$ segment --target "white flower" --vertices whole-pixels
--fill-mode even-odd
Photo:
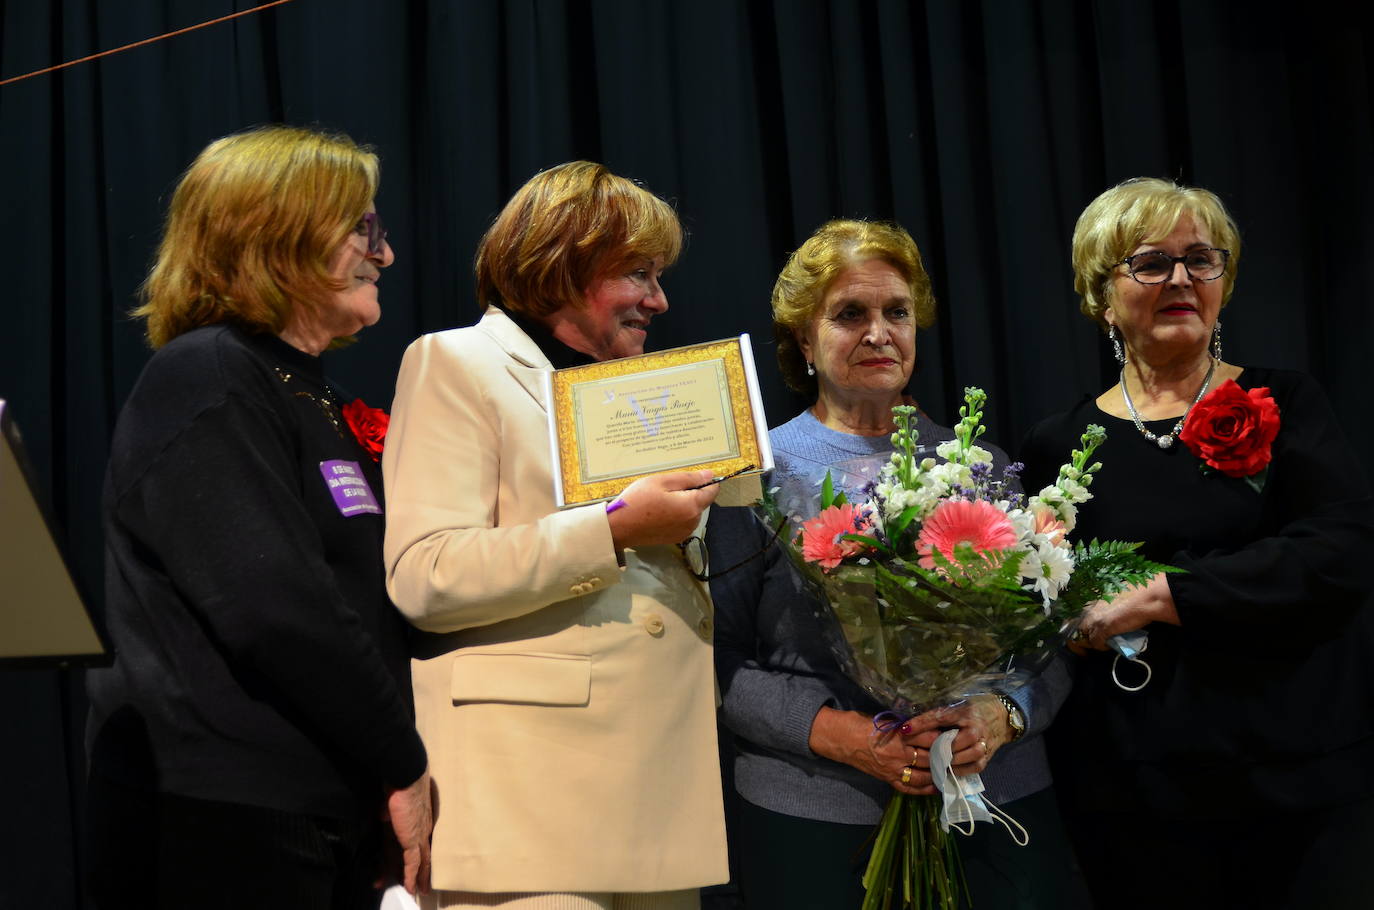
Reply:
[[[968,454],[969,465],[982,463],[989,464],[993,464],[993,457],[991,452],[976,445],[970,447]]]
[[[1074,565],[1072,554],[1066,549],[1046,543],[1030,551],[1021,562],[1020,568],[1022,576],[1032,581],[1031,587],[1042,595],[1047,616],[1049,612],[1050,604],[1070,578]]]
[[[917,491],[913,503],[919,509],[919,517],[923,519],[931,514],[934,510],[944,499],[948,492],[947,488],[942,488],[942,485],[934,484],[927,484]]]
[[[1091,495],[1085,486],[1073,479],[1064,478],[1060,480],[1058,486],[1063,492],[1065,499],[1070,502],[1077,503],[1084,502],[1091,498]]]
[[[970,446],[967,453],[961,453],[961,447],[958,438],[940,443],[936,446],[936,454],[948,461],[953,461],[958,457],[965,459],[969,465],[982,463],[993,464],[993,459],[991,452],[975,445]]]
[[[1005,503],[998,503],[999,507],[1006,512],[1016,532],[1019,541],[1022,545],[1029,543],[1034,531],[1034,516],[1028,509],[1008,509]]]
[[[969,486],[971,481],[971,474],[968,467],[954,462],[948,462],[936,465],[929,471],[929,477],[938,483],[948,487],[955,485]]]
[[[909,490],[897,485],[879,485],[877,492],[884,497],[884,504],[883,517],[884,523],[896,521],[904,511],[917,503],[917,491]]]
[[[1076,516],[1077,510],[1075,505],[1068,503],[1062,503],[1056,510],[1058,517],[1065,527],[1065,533],[1069,534],[1073,532],[1076,526]]]

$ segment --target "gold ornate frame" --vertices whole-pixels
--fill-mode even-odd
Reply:
[[[664,351],[555,371],[551,375],[550,402],[551,440],[554,450],[556,494],[561,507],[612,499],[637,478],[670,470],[710,469],[717,477],[746,469],[745,473],[763,471],[772,467],[771,453],[766,440],[766,424],[762,417],[748,334],[735,338],[682,347]],[[725,430],[734,436],[733,455],[706,461],[678,461],[668,457],[653,470],[631,472],[604,479],[589,480],[584,473],[575,392],[577,386],[625,377],[640,379],[658,372],[669,372],[686,365],[720,361],[723,378],[722,392],[728,397],[727,417],[734,425]]]

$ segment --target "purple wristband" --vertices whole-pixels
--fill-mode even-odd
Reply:
[[[606,515],[612,513],[626,506],[627,502],[621,498],[618,497],[614,500],[606,504]]]

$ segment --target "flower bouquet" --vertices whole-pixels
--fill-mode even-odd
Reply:
[[[826,473],[820,492],[819,512],[812,517],[785,513],[771,490],[761,505],[763,517],[776,527],[791,522],[784,548],[795,566],[838,621],[834,648],[844,671],[879,701],[904,717],[981,692],[1006,692],[1028,681],[1050,661],[1087,606],[1168,569],[1135,554],[1138,544],[1115,542],[1070,543],[1077,505],[1089,499],[1093,474],[1102,467],[1091,458],[1106,437],[1103,428],[1090,425],[1054,483],[1028,498],[1019,491],[1019,465],[1010,465],[995,479],[992,454],[977,445],[986,395],[978,388],[967,388],[954,439],[936,446],[933,457],[920,457],[913,406],[895,406],[894,451],[862,490],[863,502],[851,502]],[[893,796],[880,823],[865,880],[865,909],[898,906],[912,908],[956,908],[964,887],[953,841],[940,822],[940,797]]]

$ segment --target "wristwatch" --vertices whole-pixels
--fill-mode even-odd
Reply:
[[[1007,724],[1011,732],[1011,741],[1014,742],[1024,734],[1027,726],[1024,713],[1018,705],[1009,697],[1002,693],[995,693],[997,697],[1007,712]]]

